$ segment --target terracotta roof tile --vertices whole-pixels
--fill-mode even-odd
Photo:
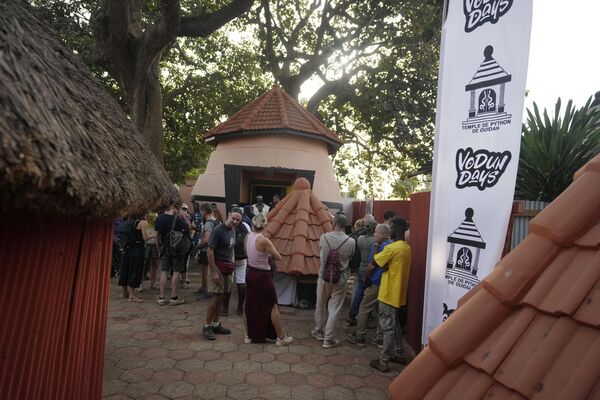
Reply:
[[[286,93],[279,86],[275,86],[270,90],[266,92],[234,114],[227,120],[202,136],[204,139],[213,138],[218,139],[227,134],[257,131],[290,131],[313,135],[318,139],[324,139],[337,148],[342,143],[337,134],[330,130],[317,118],[305,109],[295,100]]]
[[[515,249],[500,261],[492,273],[460,300],[460,307],[430,335],[429,345],[389,386],[392,399],[457,399],[461,398],[510,399],[600,399],[600,206],[600,155],[577,172],[575,182],[531,222],[529,236]]]
[[[322,234],[333,229],[330,219],[327,215],[324,206],[311,191],[309,182],[304,178],[298,178],[294,184],[294,190],[282,199],[276,207],[267,215],[268,223],[265,236],[269,237],[282,256],[282,260],[278,262],[278,271],[293,274],[317,274],[320,266],[319,257],[319,241]],[[327,218],[323,221],[323,215]]]
[[[587,171],[600,171],[600,153],[587,163],[575,173],[574,178],[575,181],[577,179]]]

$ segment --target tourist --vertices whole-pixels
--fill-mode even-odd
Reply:
[[[235,253],[235,264],[234,279],[236,284],[238,296],[238,303],[236,313],[240,316],[243,312],[243,306],[246,293],[246,278],[247,258],[244,246],[244,240],[246,236],[251,230],[250,226],[248,225],[242,220],[235,229],[236,236]],[[221,316],[229,316],[229,303],[231,292],[229,292],[224,294]],[[238,210],[241,215],[242,211],[237,204],[232,205],[232,210]]]
[[[146,215],[133,215],[127,221],[122,223],[126,232],[124,244],[124,253],[119,276],[119,284],[123,289],[123,297],[128,298],[129,302],[141,303],[143,300],[135,296],[135,288],[139,287],[142,283],[144,271],[145,240],[148,239]]]
[[[176,205],[171,205],[168,210],[158,217],[155,224],[160,253],[159,257],[160,275],[160,293],[156,303],[163,306],[167,304],[174,306],[184,303],[184,300],[177,295],[179,282],[181,273],[185,270],[186,255],[173,255],[170,246],[170,231],[179,231],[189,236],[189,224],[179,215],[179,211]],[[165,293],[167,288],[168,274],[172,268],[172,273],[171,282],[172,286],[171,291],[171,296],[169,302],[165,297]]]
[[[346,292],[346,285],[349,274],[349,262],[354,252],[356,241],[345,234],[346,218],[344,214],[337,214],[334,219],[334,231],[323,234],[320,239],[320,268],[317,283],[317,297],[315,313],[315,327],[311,332],[311,336],[323,341],[322,348],[338,347],[340,343],[337,334],[337,326]],[[337,251],[339,258],[339,277],[336,282],[325,280],[326,264],[333,250]]]
[[[232,281],[232,275],[235,269],[235,246],[236,240],[235,229],[241,221],[242,216],[239,209],[235,209],[230,212],[226,221],[213,229],[208,242],[208,248],[207,252],[209,267],[209,272],[213,280],[211,280],[213,297],[207,311],[206,320],[202,333],[204,338],[208,340],[216,340],[215,334],[230,334],[232,331],[224,327],[219,323],[219,316],[221,311],[224,294],[230,292]]]
[[[221,211],[216,208],[214,208],[213,211],[213,216],[214,216],[217,223],[219,224],[223,224],[224,222],[224,220]]]
[[[357,252],[360,258],[358,269],[355,277],[351,305],[347,321],[350,326],[356,325],[356,318],[363,296],[364,291],[366,287],[365,280],[365,272],[370,261],[369,256],[371,247],[375,240],[373,233],[377,224],[375,221],[369,221],[365,227],[366,229],[364,234],[358,237],[356,241],[355,257]]]
[[[397,213],[395,211],[391,210],[388,210],[383,213],[384,223],[390,225],[392,220],[396,217]]]
[[[388,245],[379,253],[374,256],[374,261],[383,271],[378,294],[379,308],[379,327],[383,337],[383,344],[380,357],[369,364],[380,372],[389,372],[388,362],[406,364],[407,360],[405,356],[400,323],[400,308],[406,304],[411,255],[411,249],[405,240],[405,233],[408,229],[408,224],[404,219],[396,218],[391,221],[391,236],[394,242]]]
[[[367,324],[370,313],[376,309],[378,300],[377,300],[381,278],[383,270],[371,262],[375,255],[383,250],[387,245],[391,243],[389,239],[390,235],[390,227],[386,224],[378,224],[374,232],[374,242],[369,249],[368,258],[369,263],[363,275],[365,287],[364,293],[359,308],[357,316],[357,327],[355,332],[348,335],[348,341],[361,347],[365,345],[365,340],[367,329]]]
[[[272,279],[272,273],[269,261],[269,255],[276,260],[280,260],[281,256],[268,238],[261,234],[266,226],[266,219],[262,214],[258,214],[253,219],[252,231],[246,237],[245,246],[248,257],[248,266],[246,280],[247,284],[246,303],[244,314],[244,319],[246,327],[245,343],[263,343],[267,339],[276,339],[276,345],[281,346],[288,345],[293,342],[293,338],[284,334],[282,326],[276,292]]]
[[[159,253],[156,237],[155,224],[157,216],[154,212],[147,217],[148,226],[147,230],[149,238],[145,242],[145,257],[144,261],[145,265],[144,269],[146,273],[150,270],[150,289],[158,289],[157,282],[158,261]]]
[[[200,266],[202,277],[201,287],[196,291],[198,301],[212,298],[212,294],[208,290],[208,262],[207,249],[210,236],[213,230],[218,224],[214,216],[214,210],[209,203],[203,203],[200,207],[200,212],[204,222],[201,229],[197,260]]]
[[[269,206],[263,203],[263,196],[261,195],[257,195],[256,198],[256,202],[257,203],[252,206],[253,210],[253,214],[256,215],[261,214],[266,217],[270,209]]]
[[[272,201],[269,205],[269,209],[271,210],[275,208],[280,201],[280,196],[278,193],[274,193],[272,197]]]
[[[189,268],[189,262],[193,247],[194,246],[190,246],[190,250],[186,257],[185,266],[185,270],[180,274],[180,279],[183,283],[183,289],[188,289],[191,282],[188,278],[187,272]],[[193,230],[192,218],[188,211],[188,207],[186,203],[182,203],[181,210],[180,214],[188,224],[190,229],[190,233],[189,235],[193,245],[193,237],[192,228]]]

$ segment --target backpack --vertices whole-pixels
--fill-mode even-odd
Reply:
[[[192,242],[190,236],[183,231],[175,231],[174,229],[178,216],[174,215],[172,226],[169,235],[169,247],[171,255],[176,256],[183,256],[187,255],[191,247]]]
[[[326,236],[324,236],[326,242],[329,248],[328,254],[323,275],[323,279],[331,283],[338,283],[341,275],[341,270],[340,255],[339,250],[346,242],[350,238],[348,237],[335,249],[331,248]]]

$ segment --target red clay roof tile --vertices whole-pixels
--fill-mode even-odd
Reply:
[[[318,119],[304,108],[277,85],[270,90],[266,92],[234,114],[227,120],[203,135],[204,139],[212,138],[218,139],[227,134],[231,134],[258,131],[289,131],[312,135],[317,139],[323,139],[337,148],[342,143],[337,134],[330,130]]]
[[[600,153],[587,163],[575,173],[574,178],[574,180],[578,179],[581,176],[586,172],[589,171],[600,171]]]
[[[600,155],[577,173],[576,180],[569,188],[532,221],[529,236],[512,252],[499,262],[494,271],[460,301],[461,305],[448,319],[430,335],[429,345],[389,386],[391,396],[394,400],[431,398],[442,399],[474,398],[497,399],[600,399],[600,206]],[[473,391],[464,381],[475,382]],[[466,389],[461,398],[460,388]]]
[[[327,215],[324,206],[311,191],[309,182],[304,178],[298,178],[294,184],[294,190],[282,199],[279,203],[267,216],[268,223],[265,236],[269,237],[282,256],[282,260],[278,262],[278,271],[293,274],[300,274],[304,275],[317,274],[320,266],[319,257],[319,241],[322,234],[333,229],[329,216],[323,222],[322,214]]]

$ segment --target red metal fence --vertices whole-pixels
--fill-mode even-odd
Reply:
[[[101,394],[112,242],[112,222],[27,214],[5,215],[0,231],[0,262],[3,277],[0,281],[0,308],[3,312],[0,319],[0,399],[99,399]]]

